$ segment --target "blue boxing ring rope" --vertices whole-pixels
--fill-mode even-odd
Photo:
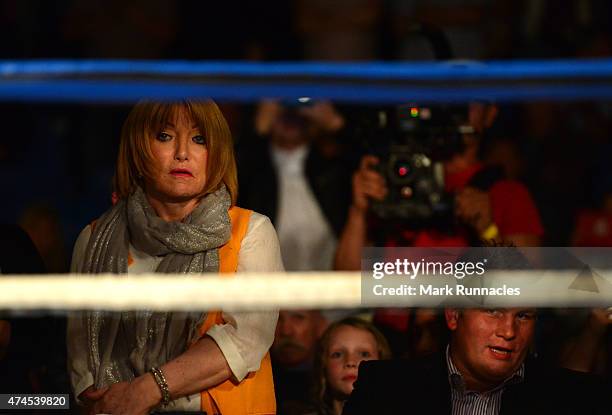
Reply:
[[[211,97],[223,101],[250,102],[265,98],[293,98],[301,96],[354,103],[431,102],[450,102],[476,100],[493,100],[499,102],[509,102],[529,100],[604,100],[612,98],[612,59],[578,60],[498,61],[483,63],[472,62],[358,63],[334,63],[312,62],[297,63],[151,61],[0,61],[0,101],[46,102],[133,102],[140,99],[175,99]]]

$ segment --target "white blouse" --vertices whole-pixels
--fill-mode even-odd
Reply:
[[[272,344],[279,310],[251,312],[223,312],[225,324],[212,326],[207,333],[217,344],[222,352],[236,380],[241,381],[249,373],[259,369],[261,361]],[[284,271],[277,235],[272,223],[266,216],[253,212],[239,252],[236,278],[241,278],[240,272],[280,272]],[[67,342],[68,354],[68,369],[73,390],[76,398],[86,389],[94,383],[93,374],[89,371],[87,363],[88,349],[84,320],[74,313],[68,320]],[[129,249],[133,261],[128,268],[128,274],[133,274],[154,272],[163,257],[153,257],[137,250],[130,244]],[[75,244],[72,260],[71,271],[75,273],[83,259],[88,242],[91,235],[91,226],[87,225],[80,234]],[[165,410],[191,410],[196,411],[200,409],[200,394],[174,400]]]

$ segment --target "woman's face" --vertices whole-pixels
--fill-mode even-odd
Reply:
[[[207,150],[204,137],[189,115],[184,109],[179,109],[172,121],[168,122],[166,126],[158,133],[150,138],[153,163],[151,177],[145,178],[145,191],[149,197],[152,197],[162,202],[184,202],[198,197],[204,188],[206,182]]]
[[[353,389],[353,384],[357,378],[358,367],[361,361],[368,360],[379,360],[379,356],[376,339],[369,331],[351,326],[340,326],[331,335],[326,367],[327,387],[336,395],[348,397]]]

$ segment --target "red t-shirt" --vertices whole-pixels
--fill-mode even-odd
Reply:
[[[523,234],[542,236],[543,232],[539,214],[534,202],[526,187],[519,182],[512,180],[498,180],[489,190],[489,195],[493,219],[502,235]],[[412,247],[464,247],[469,245],[467,235],[461,233],[453,235],[431,230],[423,230],[419,231],[403,231],[402,236],[407,240],[412,240]],[[409,311],[405,309],[379,309],[375,314],[375,322],[390,327],[398,331],[405,331],[408,327]],[[484,168],[483,164],[477,164],[460,172],[446,175],[446,192],[456,193],[468,185],[473,176]],[[389,241],[388,246],[397,246],[396,241]]]
[[[525,186],[519,182],[511,180],[501,180],[494,184],[489,190],[489,196],[491,204],[493,220],[497,226],[501,235],[524,234],[539,236],[543,236],[543,228],[541,224],[539,213],[532,198]]]
[[[498,180],[489,190],[489,196],[491,205],[493,220],[502,235],[524,234],[542,236],[543,232],[539,214],[534,202],[526,187],[519,182],[512,180]],[[451,235],[441,232],[428,230],[420,231],[407,231],[402,234],[406,239],[413,241],[412,246],[419,247],[457,247],[468,246],[468,240],[466,235],[460,234]],[[479,163],[462,171],[445,176],[447,192],[456,193],[468,185],[473,176],[485,167]]]
[[[527,234],[541,236],[543,231],[538,210],[526,187],[519,182],[512,180],[498,180],[489,190],[489,195],[493,219],[502,235]],[[412,247],[464,247],[469,245],[467,235],[461,234],[450,235],[442,232],[430,230],[423,230],[419,231],[406,231],[401,234],[407,240],[412,240]],[[375,314],[376,323],[390,327],[397,331],[404,331],[408,328],[409,316],[409,311],[405,309],[378,309]],[[456,193],[468,185],[473,176],[484,168],[480,163],[460,172],[446,175],[445,180],[447,192]],[[399,245],[391,240],[388,246],[394,246]]]

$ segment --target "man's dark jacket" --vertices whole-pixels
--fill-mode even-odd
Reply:
[[[452,414],[451,391],[444,354],[437,354],[427,358],[411,361],[404,360],[374,361],[363,362],[360,366],[358,377],[353,393],[345,405],[343,415],[378,414],[382,415],[407,414]],[[527,360],[525,368],[525,382],[507,386],[503,393],[500,414],[504,415],[515,414],[612,414],[610,398],[612,391],[594,376],[563,369],[545,367],[535,360]]]
[[[276,224],[278,210],[279,188],[279,180],[272,160],[269,142],[261,138],[254,138],[249,142],[237,149],[239,188],[238,205],[244,208],[251,209],[267,216]],[[351,198],[351,186],[352,164],[341,158],[325,158],[317,151],[315,146],[311,146],[305,161],[305,175],[308,183],[325,217],[336,235],[340,234],[345,222],[348,208]]]

